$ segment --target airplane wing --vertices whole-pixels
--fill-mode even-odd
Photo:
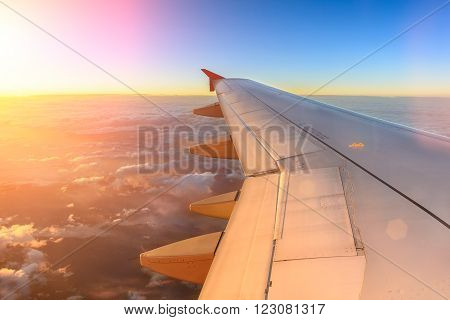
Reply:
[[[207,70],[203,70],[210,79],[210,89],[216,92],[219,103],[198,110],[194,113],[210,116],[223,116],[230,129],[230,140],[216,144],[216,157],[233,155],[240,159],[246,178],[240,191],[211,198],[191,205],[192,211],[229,220],[224,232],[194,238],[195,243],[209,243],[209,249],[192,252],[192,242],[186,240],[184,247],[190,247],[175,258],[170,245],[165,247],[166,253],[150,251],[141,255],[141,264],[177,278],[188,280],[189,276],[202,269],[196,283],[204,283],[199,299],[447,299],[450,295],[450,139],[367,116],[285,92],[250,80],[224,78]],[[159,266],[175,260],[179,263],[176,270]],[[190,150],[203,156],[202,146]],[[231,146],[234,150],[223,152]]]

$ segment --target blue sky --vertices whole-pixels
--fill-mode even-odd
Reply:
[[[299,93],[309,93],[334,76],[366,55],[445,2],[432,0],[426,1],[190,1],[152,1],[136,0],[111,2],[102,0],[78,1],[80,10],[75,10],[74,5],[64,1],[46,0],[48,6],[29,5],[26,1],[8,2],[25,15],[139,91],[156,94],[207,94],[206,78],[198,71],[203,66],[225,76],[249,78]],[[446,7],[318,93],[324,94],[387,95],[450,95],[450,4]],[[14,57],[21,52],[23,57],[18,68],[14,67],[14,58],[9,59],[8,76],[4,80],[4,92],[18,93],[37,90],[44,92],[128,92],[125,88],[69,51],[50,39],[6,9],[0,7],[0,13],[8,17],[3,23],[14,33],[19,28],[23,34],[21,38],[39,42],[39,48],[33,48],[33,63],[27,68],[22,67],[31,53],[23,50],[23,42],[13,52]],[[34,75],[45,73],[45,79],[27,74],[31,70]]]
[[[443,1],[295,1],[282,3],[271,1],[230,1],[217,3],[207,1],[195,8],[190,6],[172,16],[180,25],[176,32],[178,48],[174,54],[174,69],[185,70],[188,75],[191,67],[201,64],[227,76],[247,77],[295,90],[305,91],[313,90],[394,36],[441,4]],[[397,40],[331,85],[328,91],[376,94],[377,88],[382,92],[413,93],[422,87],[419,93],[427,94],[429,90],[450,92],[450,6],[444,9]],[[194,62],[187,64],[183,56]]]

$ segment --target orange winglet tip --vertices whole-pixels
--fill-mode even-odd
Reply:
[[[223,79],[225,78],[221,76],[206,69],[201,69],[208,77],[209,78],[210,90],[210,91],[214,91],[215,90],[214,85],[214,81],[217,80]]]

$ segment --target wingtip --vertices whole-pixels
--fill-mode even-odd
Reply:
[[[201,71],[212,80],[224,79],[224,77],[219,75],[204,68],[202,68]]]
[[[223,79],[225,78],[217,74],[206,69],[202,68],[201,70],[208,76],[209,80],[210,87],[210,91],[214,91],[215,90],[214,81],[217,80]]]

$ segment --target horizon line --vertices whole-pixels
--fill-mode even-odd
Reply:
[[[185,97],[212,97],[216,94],[207,92],[200,94],[177,94],[175,93],[171,94],[139,93],[141,94],[133,93],[123,93],[101,92],[88,92],[90,93],[76,92],[71,93],[69,92],[62,92],[58,93],[53,93],[9,94],[0,94],[0,98],[16,98],[37,97],[60,96],[137,96],[141,95],[157,97],[172,97],[176,96]],[[450,98],[450,95],[415,95],[397,94],[399,95],[387,94],[374,95],[368,94],[356,94],[358,93],[350,94],[316,94],[312,95],[289,92],[303,97],[310,96],[312,97],[317,96],[331,96],[354,97],[371,97],[408,98]]]

